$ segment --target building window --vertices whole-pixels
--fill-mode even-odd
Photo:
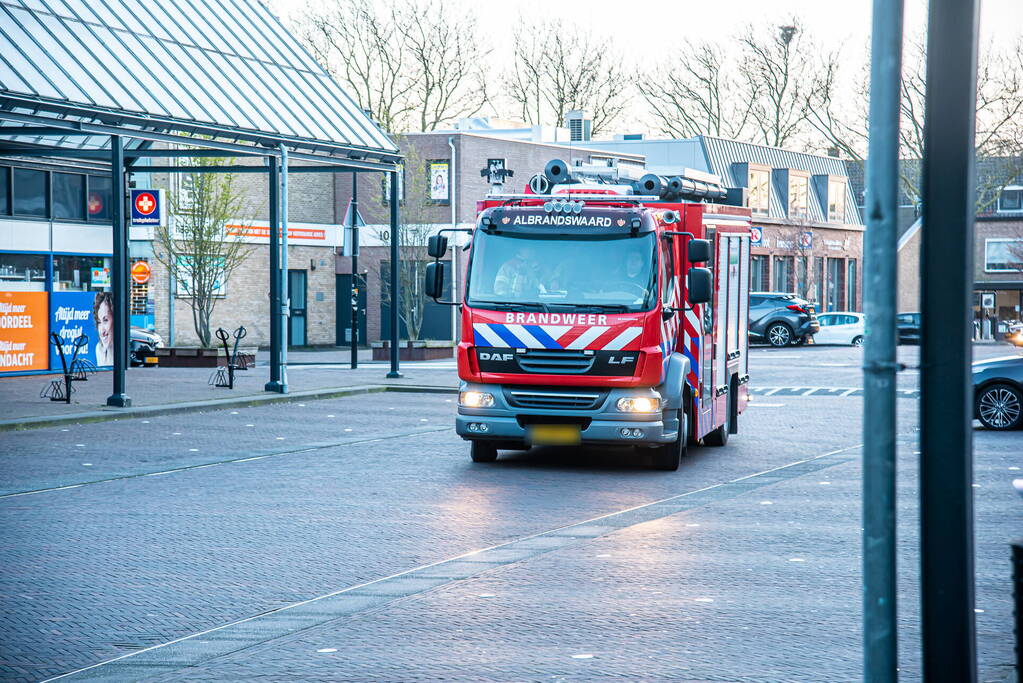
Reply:
[[[847,288],[847,310],[854,311],[858,310],[857,303],[856,288],[857,284],[857,263],[855,259],[849,259],[847,262],[847,276],[846,280]]]
[[[844,223],[846,214],[845,207],[846,183],[842,180],[829,179],[828,184],[828,221]]]
[[[53,287],[55,291],[109,291],[111,285],[110,270],[112,260],[108,257],[82,256],[54,256],[54,278]]]
[[[47,172],[20,168],[14,168],[13,173],[13,215],[47,217],[48,211]]]
[[[450,200],[450,164],[448,160],[441,160],[437,161],[430,161],[428,164],[429,198],[432,202],[439,203],[448,203]]]
[[[45,255],[27,254],[0,253],[0,291],[33,291],[42,292],[46,291],[46,259]]]
[[[790,256],[775,256],[773,274],[774,291],[781,292],[792,292],[794,283],[794,270],[793,265],[794,257]]]
[[[788,210],[789,218],[805,218],[808,214],[808,178],[801,176],[792,176],[790,171]]]
[[[111,220],[112,178],[103,176],[88,176],[88,198],[87,211],[89,220]]]
[[[1017,186],[1008,186],[1001,189],[998,201],[998,212],[1016,212],[1023,211],[1023,187]]]
[[[403,164],[399,164],[397,173],[398,181],[398,188],[399,205],[404,204],[405,198],[405,169]],[[388,173],[383,173],[383,180],[382,204],[386,206],[390,204],[391,179],[394,174]]]
[[[815,288],[815,301],[820,311],[827,310],[826,301],[824,297],[825,285],[824,279],[825,275],[824,266],[824,257],[815,257],[814,270]]]
[[[749,172],[749,203],[752,213],[766,215],[769,211],[769,206],[770,172],[765,170],[751,169]]]
[[[0,215],[9,215],[11,211],[10,206],[10,173],[11,169],[8,167],[0,167]]]
[[[796,291],[802,298],[811,299],[810,294],[807,290],[808,282],[808,258],[804,256],[798,256],[796,259],[796,280],[797,284]]]
[[[985,272],[1023,272],[1023,238],[996,238],[985,240]]]
[[[844,288],[845,273],[843,267],[843,259],[839,258],[828,258],[828,265],[827,298],[828,310],[834,311],[843,310],[845,293]]]
[[[752,291],[767,291],[769,287],[768,274],[768,257],[764,255],[752,255],[750,269],[751,277],[750,286]]]
[[[79,174],[61,173],[53,173],[51,177],[53,192],[53,218],[58,219],[85,220],[85,176]]]

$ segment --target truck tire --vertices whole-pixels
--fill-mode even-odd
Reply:
[[[770,325],[765,332],[765,337],[770,345],[777,348],[785,347],[791,344],[793,340],[793,330],[785,323],[781,322],[777,322]]]
[[[675,441],[652,448],[653,468],[664,471],[677,471],[681,461],[687,453],[689,431],[687,417],[684,409],[679,408],[678,412],[679,428]]]
[[[734,392],[728,391],[728,402],[726,406],[726,418],[724,423],[716,429],[708,434],[704,439],[704,444],[708,446],[717,447],[721,447],[727,445],[730,431],[733,411],[732,401],[734,400]]]
[[[496,461],[498,454],[497,449],[492,442],[475,440],[471,442],[471,458],[474,463],[491,463]]]

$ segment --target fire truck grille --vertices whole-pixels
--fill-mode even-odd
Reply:
[[[606,391],[568,393],[559,391],[543,391],[528,389],[510,389],[505,391],[506,400],[514,407],[537,409],[558,409],[583,410],[595,408],[602,404],[607,394]]]
[[[523,372],[552,374],[579,374],[588,373],[594,362],[594,356],[585,354],[581,351],[555,350],[530,350],[525,353],[516,355],[517,362]]]

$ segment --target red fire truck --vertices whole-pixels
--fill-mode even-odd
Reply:
[[[530,183],[523,194],[489,195],[479,203],[461,302],[440,302],[461,306],[461,338],[456,359],[461,383],[455,431],[470,443],[473,462],[493,462],[499,449],[526,449],[534,445],[602,444],[631,445],[651,456],[655,467],[675,471],[689,444],[724,446],[748,402],[748,317],[750,217],[742,189],[726,189],[717,176],[690,170],[672,178],[630,172],[628,168],[596,165],[571,166],[554,159]],[[425,287],[428,296],[440,301],[448,239],[443,233],[431,237]]]

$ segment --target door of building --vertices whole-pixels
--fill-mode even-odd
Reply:
[[[349,346],[351,342],[352,284],[352,276],[348,274],[337,274],[336,279],[337,322],[336,335],[336,345],[341,346]],[[367,345],[366,313],[367,299],[365,281],[367,275],[363,274],[360,279],[363,286],[359,288],[358,297],[358,344],[363,347]]]
[[[307,346],[307,274],[305,270],[288,270],[288,295],[290,301],[288,331],[288,346]]]

